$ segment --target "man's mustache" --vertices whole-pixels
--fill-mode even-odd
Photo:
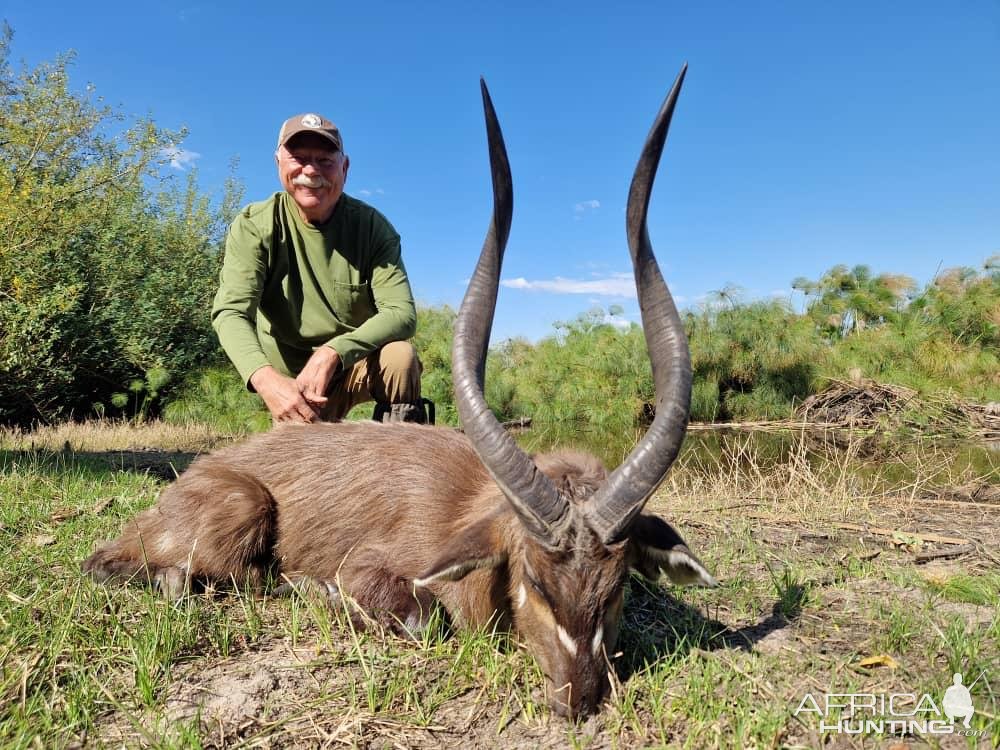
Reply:
[[[314,176],[300,175],[294,177],[292,181],[294,185],[317,189],[322,188],[329,187],[330,183],[327,179],[319,175]]]

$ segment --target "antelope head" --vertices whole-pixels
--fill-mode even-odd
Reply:
[[[502,135],[485,82],[481,82],[488,138],[494,197],[493,219],[455,326],[453,369],[457,406],[467,436],[509,503],[522,532],[500,553],[489,521],[465,530],[464,538],[426,577],[455,580],[478,568],[506,565],[511,616],[517,635],[543,668],[549,705],[560,715],[578,715],[593,712],[608,691],[608,659],[617,637],[625,583],[630,568],[654,580],[664,571],[674,582],[717,585],[670,524],[641,510],[662,481],[680,449],[688,421],[692,376],[685,332],[648,240],[646,218],[652,185],[686,66],[667,95],[648,136],[633,177],[627,209],[627,231],[645,336],[656,388],[656,413],[651,427],[622,465],[609,475],[594,456],[561,452],[533,458],[522,451],[489,410],[483,392],[484,367],[497,296],[501,265],[512,216],[512,180]]]

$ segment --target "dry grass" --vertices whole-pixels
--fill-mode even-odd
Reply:
[[[0,428],[0,449],[22,449],[57,451],[70,450],[76,452],[138,451],[149,451],[204,452],[241,436],[239,435],[221,435],[211,426],[197,423],[175,424],[159,421],[140,423],[129,421],[94,421],[82,423],[65,422],[52,426],[40,427],[30,432],[25,432],[8,428]]]
[[[982,440],[997,440],[1000,436],[1000,414],[992,404],[974,404],[946,391],[935,396],[921,395],[913,389],[860,378],[851,382],[832,379],[824,390],[808,397],[795,409],[795,417],[803,423],[821,423],[828,428],[839,427],[851,430],[884,431],[891,430],[902,435],[928,435],[976,438]]]

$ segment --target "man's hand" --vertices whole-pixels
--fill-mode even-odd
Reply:
[[[320,346],[314,352],[302,370],[296,378],[296,382],[305,400],[317,411],[327,404],[328,399],[326,395],[330,382],[340,367],[340,358],[338,353],[329,346]]]
[[[270,366],[265,366],[254,372],[250,379],[254,388],[264,401],[275,422],[313,422],[319,420],[319,410],[304,397],[296,380],[285,376]]]

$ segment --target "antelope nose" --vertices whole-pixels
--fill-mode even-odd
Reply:
[[[597,711],[598,703],[590,700],[586,700],[574,701],[570,704],[557,699],[550,702],[550,706],[554,713],[562,718],[573,719],[589,716]]]
[[[549,704],[554,713],[563,718],[572,719],[587,716],[596,712],[603,698],[604,690],[598,690],[589,695],[584,691],[574,691],[574,686],[567,684],[559,689],[552,688],[549,692]]]
[[[558,688],[551,684],[547,685],[548,701],[551,708],[558,716],[565,718],[571,718],[577,714],[576,708],[573,704],[573,687],[571,683],[567,682]]]

